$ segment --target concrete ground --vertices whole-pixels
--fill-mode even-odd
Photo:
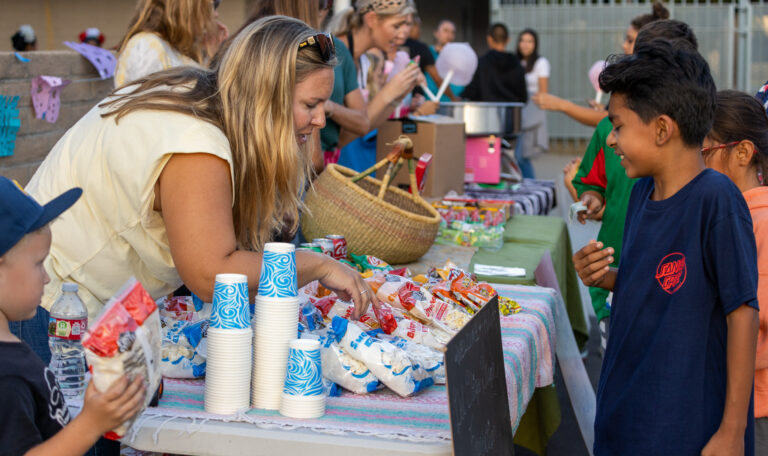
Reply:
[[[577,422],[569,401],[561,375],[557,371],[555,380],[561,407],[562,417],[560,426],[550,440],[547,450],[547,456],[584,456],[589,455],[580,433]],[[558,200],[558,207],[553,215],[563,216],[567,224],[568,202],[563,184],[563,167],[574,158],[580,158],[580,156],[556,154],[544,154],[534,159],[533,164],[537,178],[555,180],[557,184]],[[585,348],[584,361],[587,372],[593,386],[596,391],[600,371],[601,359],[599,348],[599,336],[595,317],[591,307],[591,302],[586,288],[580,282],[580,288],[585,310],[590,322],[590,338]],[[569,226],[573,249],[578,249],[596,236],[599,225],[591,222],[586,226],[582,226],[577,223]],[[516,456],[533,456],[536,454],[522,447],[515,447]]]

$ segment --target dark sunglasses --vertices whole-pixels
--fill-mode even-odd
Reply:
[[[324,10],[329,9],[327,10],[332,10],[333,8],[334,1],[332,0],[320,0],[320,10]]]
[[[322,57],[325,62],[331,61],[335,56],[335,46],[333,40],[330,36],[323,33],[315,35],[303,41],[298,46],[299,50],[309,46],[317,46],[320,51]]]
[[[222,0],[213,0],[213,7],[215,11],[219,6],[220,5]]]

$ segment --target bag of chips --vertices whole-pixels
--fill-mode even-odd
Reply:
[[[327,334],[320,338],[322,369],[325,378],[356,394],[366,394],[374,391],[379,388],[380,382],[363,363],[352,357],[343,351],[333,338]]]
[[[161,381],[160,364],[161,335],[159,313],[155,302],[135,278],[131,278],[123,287],[105,306],[102,312],[88,330],[82,340],[95,388],[102,393],[125,374],[131,382],[136,376],[142,376],[147,393],[142,411],[150,402]],[[114,440],[120,439],[128,430],[137,417],[133,417],[104,436]]]
[[[332,335],[341,348],[352,357],[365,364],[379,380],[396,393],[404,397],[413,395],[433,384],[434,380],[423,371],[419,366],[415,366],[411,360],[404,351],[387,342],[372,338],[355,325],[340,317],[335,317],[332,321],[331,327]]]

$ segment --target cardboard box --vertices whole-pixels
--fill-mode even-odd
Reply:
[[[428,116],[417,121],[406,119],[389,120],[378,129],[377,142],[377,162],[385,158],[392,148],[389,144],[402,135],[410,137],[414,144],[414,154],[416,159],[426,152],[433,155],[432,163],[427,172],[426,182],[421,196],[425,198],[440,198],[452,190],[460,194],[464,194],[464,185],[466,141],[464,131],[464,123],[445,116]],[[409,188],[409,179],[407,166],[403,166],[391,184],[405,189]],[[381,180],[386,173],[386,166],[377,172],[376,177]]]

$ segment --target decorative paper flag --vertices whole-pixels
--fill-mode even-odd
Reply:
[[[16,135],[21,125],[19,115],[19,111],[17,107],[19,96],[4,96],[0,95],[0,156],[8,156],[13,155],[15,145]]]
[[[105,79],[113,77],[117,61],[110,51],[88,44],[65,41],[64,44],[82,55],[91,62],[100,74],[101,79]]]
[[[60,108],[60,90],[71,82],[58,77],[50,76],[39,76],[32,80],[30,91],[35,112],[38,119],[44,119],[50,123],[55,123],[58,117]]]

